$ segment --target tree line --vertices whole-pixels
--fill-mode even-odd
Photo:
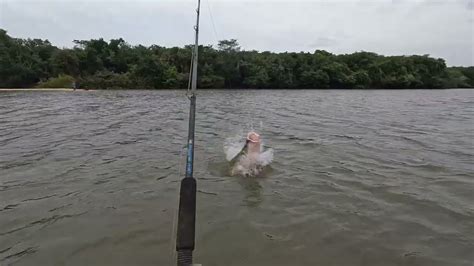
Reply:
[[[250,51],[241,50],[236,39],[219,41],[217,47],[210,46],[199,46],[198,88],[208,88],[313,89],[426,89],[474,87],[474,67],[447,67],[445,61],[424,55],[398,56],[385,56],[369,52],[359,52],[336,55],[319,49],[313,52],[289,52],[281,53]],[[0,87],[14,88],[31,87],[70,87],[74,81],[80,88],[97,89],[175,89],[187,87],[192,49],[191,46],[168,48],[156,45],[146,46],[129,44],[122,39],[113,39],[108,42],[102,39],[74,40],[74,48],[59,48],[53,45],[47,40],[14,38],[9,36],[5,30],[0,29]]]

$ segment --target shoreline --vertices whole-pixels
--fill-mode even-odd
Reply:
[[[95,91],[93,90],[77,89],[75,90],[71,88],[0,88],[0,91],[71,91],[69,92],[76,91]]]
[[[250,88],[197,88],[201,91],[210,90],[246,90],[250,91],[261,90],[291,90],[295,91],[302,90],[312,90],[329,91],[333,90],[340,91],[364,91],[387,90],[385,91],[394,90],[402,90],[406,91],[421,90],[441,90],[464,89],[474,89],[474,88],[438,88],[434,89],[430,88],[406,89],[379,89],[375,88],[363,89],[335,89],[301,88],[297,89],[285,88],[273,88],[275,89],[268,88],[264,89]],[[59,91],[63,92],[86,91],[124,91],[122,90],[131,91],[184,91],[187,89],[122,89],[77,89],[75,90],[71,88],[0,88],[0,92],[8,92],[31,91]]]

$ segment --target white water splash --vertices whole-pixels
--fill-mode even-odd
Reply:
[[[249,177],[254,177],[259,175],[264,169],[267,166],[272,162],[273,158],[274,151],[270,148],[265,151],[263,140],[260,147],[260,153],[256,155],[243,155],[238,158],[235,157],[241,152],[245,145],[246,139],[244,134],[239,134],[232,137],[227,138],[224,142],[224,152],[226,156],[226,160],[229,162],[235,158],[237,159],[233,165],[231,165],[231,169],[230,171],[231,175],[237,175]]]
[[[241,134],[230,137],[229,137],[225,139],[223,149],[224,147],[224,152],[226,156],[226,160],[230,162],[233,159],[237,156],[240,151],[244,148],[245,144],[245,139],[242,134]]]
[[[265,166],[269,165],[273,160],[273,158],[274,150],[270,148],[265,151],[264,152],[262,147],[262,152],[260,153],[259,160],[259,164],[264,167]]]

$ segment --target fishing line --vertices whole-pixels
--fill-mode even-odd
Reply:
[[[207,0],[206,3],[210,16],[211,20],[211,22],[214,34],[216,43],[217,44],[219,39],[215,25],[214,20],[211,9],[210,4],[210,0]]]

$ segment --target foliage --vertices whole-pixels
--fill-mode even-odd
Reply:
[[[198,88],[228,88],[349,89],[409,89],[467,87],[474,87],[474,67],[447,67],[443,59],[432,58],[427,55],[399,56],[384,56],[362,51],[350,54],[336,55],[319,49],[311,53],[306,52],[294,53],[280,53],[249,51],[242,50],[236,39],[218,41],[217,49],[211,46],[199,46]],[[154,45],[148,47],[140,45],[132,46],[120,38],[107,41],[102,39],[76,40],[73,48],[59,49],[46,40],[13,38],[7,35],[5,30],[0,29],[0,87],[17,87],[44,86],[51,87],[64,86],[69,87],[72,80],[76,80],[80,88],[103,89],[174,89],[187,88],[192,46],[166,48]]]
[[[90,89],[117,89],[128,88],[132,86],[132,81],[130,77],[129,73],[116,73],[105,70],[101,71],[95,73],[91,75],[86,76],[79,79],[79,88]]]
[[[42,88],[73,88],[75,80],[72,76],[62,74],[57,77],[50,78],[47,80],[43,82],[39,82],[37,86],[37,87]]]
[[[445,87],[449,87],[454,88],[454,87],[463,88],[473,88],[474,86],[474,67],[472,66],[470,67],[453,67],[449,69],[447,73],[448,77],[445,81]]]

